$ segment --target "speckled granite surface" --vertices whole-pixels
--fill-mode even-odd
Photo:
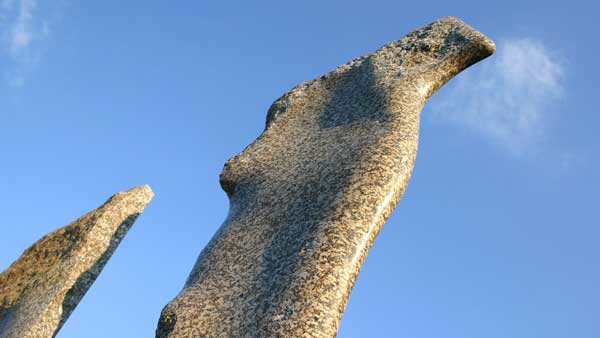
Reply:
[[[439,87],[462,70],[493,53],[495,49],[494,42],[456,18],[446,17],[309,82],[302,83],[275,101],[268,113],[266,129],[257,140],[227,162],[221,174],[221,183],[230,200],[230,210],[227,219],[200,255],[181,293],[163,309],[156,334],[157,338],[280,338],[305,337],[320,338],[335,337],[346,302],[364,259],[376,236],[405,190],[414,164],[417,150],[420,112],[426,101]]]
[[[108,260],[136,219],[153,197],[151,189],[147,186],[139,186],[128,191],[118,193],[110,198],[105,204],[76,220],[72,223],[45,236],[25,251],[19,259],[0,275],[0,338],[49,338],[54,337],[101,271]]]

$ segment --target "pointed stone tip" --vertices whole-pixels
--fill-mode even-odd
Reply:
[[[136,186],[128,190],[118,192],[113,195],[106,201],[104,205],[111,205],[115,206],[117,205],[121,208],[125,208],[130,211],[140,213],[144,211],[144,210],[154,197],[154,194],[152,190],[149,185],[146,184],[142,185]]]
[[[136,186],[128,190],[117,193],[117,195],[123,194],[135,196],[142,199],[146,203],[150,202],[154,196],[154,193],[151,188],[148,184],[144,184],[142,185]]]
[[[446,16],[436,21],[437,23],[446,24],[458,27],[462,31],[463,35],[468,36],[473,42],[477,43],[478,48],[479,48],[484,56],[485,57],[492,55],[496,50],[496,46],[494,42],[489,38],[479,31],[458,18],[453,16]]]
[[[138,194],[142,195],[146,195],[150,197],[151,199],[154,195],[154,193],[151,188],[148,184],[144,184],[135,187],[127,191],[129,192]]]

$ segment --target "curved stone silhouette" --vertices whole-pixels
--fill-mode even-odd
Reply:
[[[316,79],[299,85],[274,102],[268,113],[266,129],[256,141],[226,163],[221,175],[221,184],[230,199],[230,209],[227,219],[200,255],[181,293],[162,310],[156,338],[309,337],[320,338],[335,337],[347,300],[364,259],[377,234],[401,197],[409,180],[417,152],[420,112],[427,99],[448,80],[467,67],[492,54],[496,48],[492,41],[456,18],[446,17]]]
[[[83,216],[66,226],[48,234],[31,246],[6,270],[0,274],[0,338],[50,338],[54,337],[100,273],[111,256],[136,219],[153,197],[151,189],[147,185],[137,187],[125,192],[118,193],[110,198],[105,204]]]

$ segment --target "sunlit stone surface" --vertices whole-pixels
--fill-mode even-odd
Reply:
[[[417,151],[420,112],[429,97],[456,74],[493,53],[495,49],[494,42],[456,18],[446,17],[309,82],[302,83],[274,102],[268,113],[266,129],[256,141],[226,163],[221,176],[221,185],[230,198],[230,210],[227,219],[201,254],[181,293],[163,309],[156,338],[206,338],[335,337],[347,300],[364,259],[377,234],[404,192],[410,177]]]
[[[0,275],[0,338],[50,338],[54,337],[101,271],[108,260],[136,219],[153,197],[151,189],[147,186],[139,186],[128,191],[119,193],[110,198],[105,204],[76,220],[72,223],[45,236],[25,251],[19,259]]]

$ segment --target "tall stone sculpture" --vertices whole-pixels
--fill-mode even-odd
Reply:
[[[181,293],[163,309],[156,334],[157,338],[214,338],[335,337],[347,300],[364,259],[377,234],[404,192],[410,177],[417,151],[420,112],[428,98],[447,81],[462,70],[492,54],[496,48],[492,41],[456,18],[446,17],[311,81],[300,84],[274,102],[268,113],[266,128],[256,141],[226,163],[221,175],[221,184],[230,199],[230,209],[227,219],[200,255]]]
[[[110,198],[105,204],[78,219],[72,223],[45,236],[25,251],[22,256],[0,275],[0,338],[50,338],[54,337],[102,270],[108,260],[136,219],[153,197],[151,189],[147,186],[139,186],[128,191],[119,193]]]

